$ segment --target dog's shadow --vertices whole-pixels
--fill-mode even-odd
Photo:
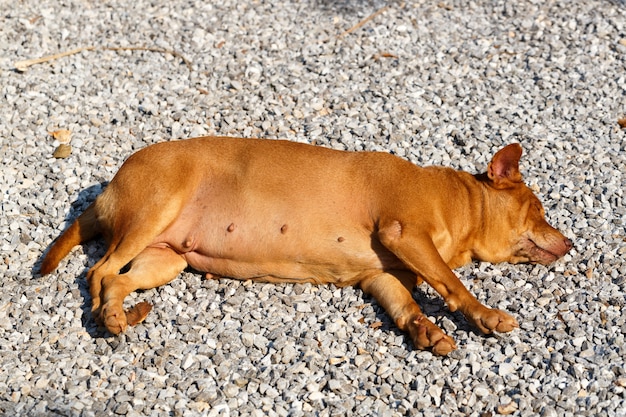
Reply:
[[[414,287],[412,291],[413,298],[422,311],[425,316],[433,318],[436,324],[447,334],[451,336],[453,332],[459,331],[480,334],[478,330],[473,327],[459,311],[453,312],[449,311],[443,299],[425,287],[427,284],[424,283],[419,286]],[[371,304],[374,309],[377,321],[382,324],[381,329],[387,332],[393,332],[395,335],[404,337],[406,345],[410,346],[409,350],[414,349],[411,339],[406,332],[400,330],[389,316],[373,297],[364,293],[362,298]],[[445,324],[446,320],[452,327]]]
[[[86,278],[88,267],[76,276],[75,280],[78,289],[82,298],[81,308],[82,312],[81,321],[83,326],[90,336],[95,337],[102,337],[108,334],[104,329],[98,326],[93,317],[91,310],[91,297]],[[84,212],[87,208],[105,188],[108,182],[103,182],[97,185],[94,185],[80,191],[77,197],[72,203],[69,211],[65,218],[66,224],[66,229],[75,221],[78,216]],[[106,242],[102,239],[96,239],[83,245],[83,251],[87,258],[87,265],[92,266],[103,256],[106,251]],[[60,232],[48,245],[46,249],[35,263],[31,271],[32,277],[41,277],[40,271],[40,267],[43,260],[53,244],[60,235]]]

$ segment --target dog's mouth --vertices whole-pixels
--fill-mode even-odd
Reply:
[[[521,246],[517,254],[521,258],[526,260],[526,262],[535,263],[546,265],[556,261],[567,253],[571,249],[572,245],[571,241],[567,238],[559,239],[555,239],[551,241],[547,241],[543,244],[539,244],[536,240],[526,236],[521,243]]]
[[[557,260],[560,256],[554,253],[547,249],[543,248],[533,241],[529,239],[530,243],[534,246],[533,247],[530,252],[531,252],[530,261],[534,263],[549,264]]]

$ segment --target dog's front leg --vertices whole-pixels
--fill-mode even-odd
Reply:
[[[407,271],[392,271],[388,272],[378,271],[373,271],[362,278],[359,282],[362,290],[373,296],[392,318],[400,330],[408,332],[416,348],[421,349],[432,348],[433,353],[445,355],[457,348],[454,340],[443,332],[438,326],[433,323],[424,315],[412,296],[412,289],[415,285],[416,281],[415,275]]]
[[[484,333],[501,332],[508,332],[519,326],[515,318],[500,310],[489,308],[481,304],[465,287],[455,274],[450,269],[441,257],[429,235],[418,228],[414,230],[403,226],[399,221],[394,221],[385,226],[380,228],[378,233],[381,243],[394,253],[403,263],[431,286],[443,297],[451,311],[460,310],[471,323]]]

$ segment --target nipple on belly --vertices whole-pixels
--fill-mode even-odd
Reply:
[[[191,237],[189,237],[183,242],[182,247],[183,251],[187,252],[188,251],[192,250],[194,243],[194,239]]]

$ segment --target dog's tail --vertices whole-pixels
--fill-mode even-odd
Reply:
[[[96,215],[95,203],[92,203],[74,222],[70,227],[66,229],[52,245],[46,255],[41,265],[40,270],[41,275],[45,275],[51,272],[57,267],[59,263],[71,250],[74,246],[92,239],[100,233],[100,229],[98,223]]]

